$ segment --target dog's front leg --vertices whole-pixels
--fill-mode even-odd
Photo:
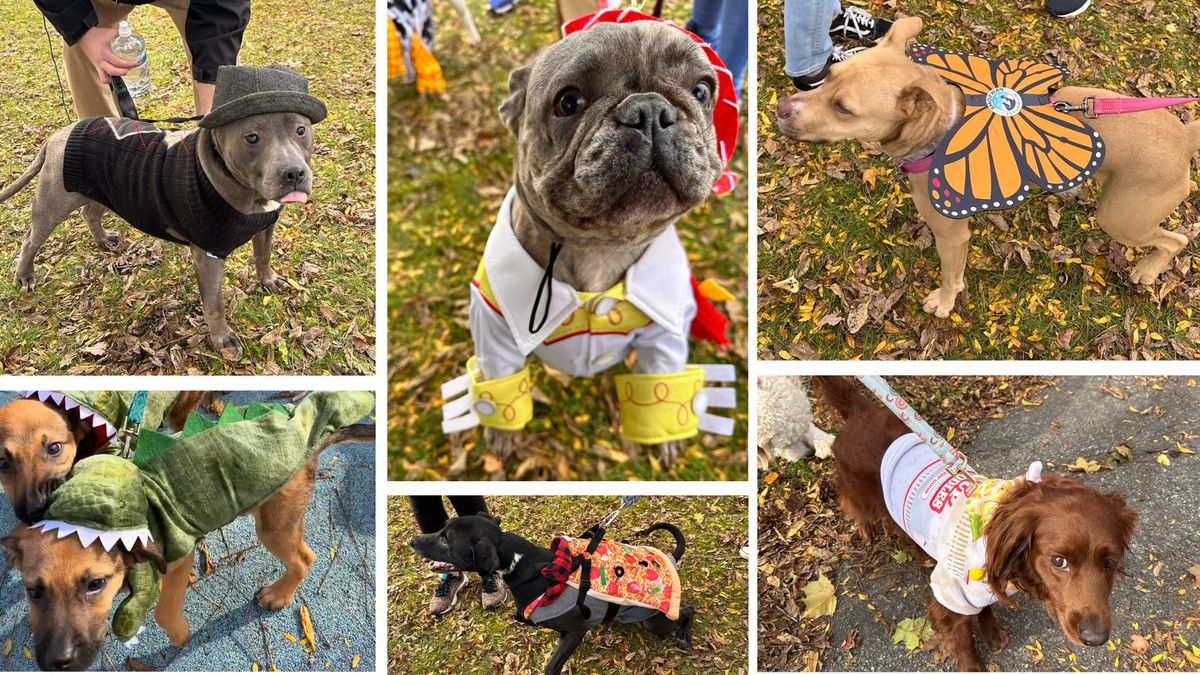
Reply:
[[[242,350],[241,339],[235,334],[226,321],[223,294],[223,276],[225,263],[223,259],[214,257],[193,244],[190,249],[198,281],[204,313],[209,332],[211,345],[219,351],[228,348],[234,348],[239,355]]]
[[[587,631],[586,627],[577,631],[561,632],[559,640],[545,670],[545,675],[559,675],[562,671],[569,658],[578,647]]]
[[[910,176],[910,190],[919,214],[933,232],[940,261],[941,275],[941,286],[927,295],[923,301],[923,310],[940,318],[946,318],[954,306],[957,295],[965,289],[964,272],[969,246],[970,231],[968,219],[951,219],[937,212],[930,202],[926,183],[927,175],[923,173]]]
[[[194,551],[185,557],[168,564],[166,573],[163,577],[161,593],[155,611],[155,620],[164,629],[174,647],[181,648],[190,640],[190,627],[182,611],[185,593],[189,583],[194,560]]]
[[[253,236],[252,241],[253,255],[257,279],[260,285],[269,292],[275,293],[283,291],[287,285],[285,280],[275,273],[271,264],[274,226],[274,223]]]
[[[965,672],[978,672],[985,669],[977,651],[973,629],[975,617],[956,613],[941,605],[930,591],[928,597],[927,616],[930,620],[934,629],[941,637],[945,649],[949,650],[957,663],[959,670]]]

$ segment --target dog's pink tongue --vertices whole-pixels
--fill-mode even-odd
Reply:
[[[286,195],[279,199],[279,203],[306,203],[308,199],[308,195],[305,192],[295,191]]]

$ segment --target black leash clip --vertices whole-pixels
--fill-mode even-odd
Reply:
[[[120,76],[110,76],[110,88],[118,109],[118,112],[121,117],[137,120],[139,119],[136,107],[127,87]]]
[[[1052,105],[1056,111],[1065,113],[1076,112],[1081,112],[1088,119],[1097,119],[1098,115],[1095,112],[1095,96],[1089,96],[1084,98],[1080,104],[1076,105],[1071,104],[1065,101],[1057,101]]]

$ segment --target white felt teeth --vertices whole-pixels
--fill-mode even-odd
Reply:
[[[31,529],[40,529],[44,532],[56,532],[58,540],[75,534],[85,548],[99,540],[106,552],[110,552],[119,541],[122,545],[122,549],[132,552],[134,545],[140,542],[143,546],[154,540],[148,529],[142,528],[132,530],[114,531],[101,531],[90,528],[61,521],[41,521],[28,527]]]
[[[136,635],[132,637],[128,640],[122,643],[126,648],[131,648],[136,645],[140,643],[139,637],[145,630],[145,626],[143,625],[139,627]]]
[[[44,403],[50,402],[68,412],[78,410],[78,415],[82,423],[103,435],[99,447],[108,444],[117,434],[116,428],[101,415],[90,408],[61,393],[44,390],[29,390],[20,392],[22,398],[32,398]]]

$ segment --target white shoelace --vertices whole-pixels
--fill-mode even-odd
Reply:
[[[874,28],[875,24],[875,18],[867,11],[857,7],[849,7],[844,10],[842,17],[842,21],[839,31],[844,35],[848,35],[860,39],[869,36]]]

